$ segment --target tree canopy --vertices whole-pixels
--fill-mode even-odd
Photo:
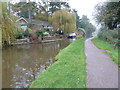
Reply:
[[[117,24],[118,26],[120,23],[120,2],[103,2],[105,3],[100,3],[97,5],[96,6],[95,10],[96,9],[95,15],[94,15],[96,19],[97,22],[105,26],[106,28],[111,29],[117,28]]]
[[[32,18],[44,20],[48,20],[48,18],[47,18],[49,13],[53,13],[58,10],[60,10],[64,8],[69,8],[69,4],[66,2],[52,2],[51,0],[45,1],[43,0],[42,2],[38,2],[38,3],[30,1],[28,2],[21,2],[14,4],[10,4],[14,12],[15,12],[20,16],[25,18],[29,18],[29,20],[30,22]]]
[[[69,8],[70,7],[68,3],[66,2],[49,2],[49,12],[54,13],[55,11],[63,9],[65,6],[65,8]]]
[[[2,30],[2,41],[4,45],[5,42],[9,44],[13,42],[14,42],[16,36],[15,35],[15,31],[17,28],[17,23],[13,20],[16,18],[12,13],[8,12],[7,5],[8,4],[4,2],[0,2],[0,3],[2,6],[2,12],[1,16],[2,14],[1,18],[2,20],[0,29]]]
[[[86,37],[90,37],[92,34],[96,29],[96,27],[91,23],[90,22],[88,18],[86,17],[88,16],[83,15],[81,19],[79,20],[78,25],[79,28],[83,28],[84,29],[86,33]]]
[[[68,11],[70,10],[64,9],[63,10],[59,10],[54,12],[50,17],[50,20],[55,30],[59,29],[67,33],[71,33],[76,31],[76,17],[75,13],[71,12]]]

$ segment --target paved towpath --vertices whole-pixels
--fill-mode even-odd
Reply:
[[[91,38],[90,38],[86,40],[85,43],[85,52],[87,57],[86,58],[87,68],[86,66],[87,74],[87,88],[118,88],[118,67],[111,59],[107,54],[106,56],[106,53],[96,47],[91,40]]]

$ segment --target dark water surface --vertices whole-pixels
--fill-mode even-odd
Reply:
[[[56,61],[54,60],[54,56],[56,56],[60,50],[66,47],[70,42],[68,39],[66,40],[65,40],[54,42],[38,44],[20,45],[8,47],[7,48],[3,48],[2,53],[2,87],[5,88],[24,88],[29,86],[33,80],[35,80],[44,70],[46,68]]]

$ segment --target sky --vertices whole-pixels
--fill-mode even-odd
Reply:
[[[91,23],[95,25],[96,25],[95,20],[93,16],[95,6],[100,2],[104,2],[107,0],[69,0],[69,5],[70,3],[71,8],[75,8],[78,12],[78,14],[80,17],[81,19],[82,15],[87,15],[87,16],[90,20]]]

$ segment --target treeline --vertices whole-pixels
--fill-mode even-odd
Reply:
[[[120,29],[120,2],[109,2],[111,1],[108,2],[100,3],[97,5],[96,6],[95,10],[96,8],[95,16],[96,20],[100,25],[101,23],[101,27],[100,31],[101,30],[99,34],[98,33],[98,37],[104,40],[114,44],[118,44],[119,42],[118,35],[119,37],[118,33]]]
[[[91,37],[93,32],[97,29],[96,28],[91,22],[90,24],[90,20],[86,17],[88,16],[83,15],[81,19],[80,16],[77,20],[77,22],[76,26],[78,30],[84,29],[85,33],[86,33],[86,37]]]
[[[13,5],[13,4],[11,5],[14,12],[15,12],[20,16],[25,18],[29,18],[29,21],[31,21],[31,17],[33,19],[43,20],[44,21],[49,21],[49,16],[55,17],[55,16],[57,17],[51,20],[54,20],[52,23],[52,25],[53,25],[55,29],[57,25],[61,30],[68,32],[74,32],[77,28],[77,30],[81,30],[78,28],[81,28],[85,30],[86,32],[86,37],[92,36],[92,34],[95,30],[96,29],[95,26],[92,25],[87,17],[88,16],[82,15],[84,16],[80,18],[76,10],[75,9],[71,9],[71,6],[70,8],[69,3],[65,2],[51,2],[51,0],[49,0],[46,2],[43,1],[38,3],[34,2],[20,2]],[[75,13],[75,14],[73,18],[69,17],[71,16],[70,13],[72,13],[70,12]],[[68,14],[69,12],[69,14],[70,15],[66,14],[66,9]],[[69,24],[68,26],[68,22],[72,23],[71,24],[71,25]],[[55,15],[52,14],[55,12]],[[76,18],[76,19],[74,18],[75,16]],[[73,21],[77,20],[76,21],[76,22]],[[59,22],[59,27],[58,25]],[[63,13],[62,11],[63,9]],[[57,14],[58,13],[60,14]],[[58,20],[59,19],[61,20]],[[72,30],[69,30],[70,29]],[[67,30],[69,31],[66,31]]]
[[[29,18],[29,21],[31,21],[31,19],[38,19],[46,21],[48,21],[48,16],[58,10],[60,10],[64,8],[70,9],[70,7],[68,3],[66,2],[51,2],[51,0],[49,0],[46,2],[41,0],[41,2],[37,2],[39,3],[28,1],[30,2],[18,2],[20,3],[12,4],[10,2],[10,5],[13,11],[17,13],[16,14],[20,16],[25,18]]]

